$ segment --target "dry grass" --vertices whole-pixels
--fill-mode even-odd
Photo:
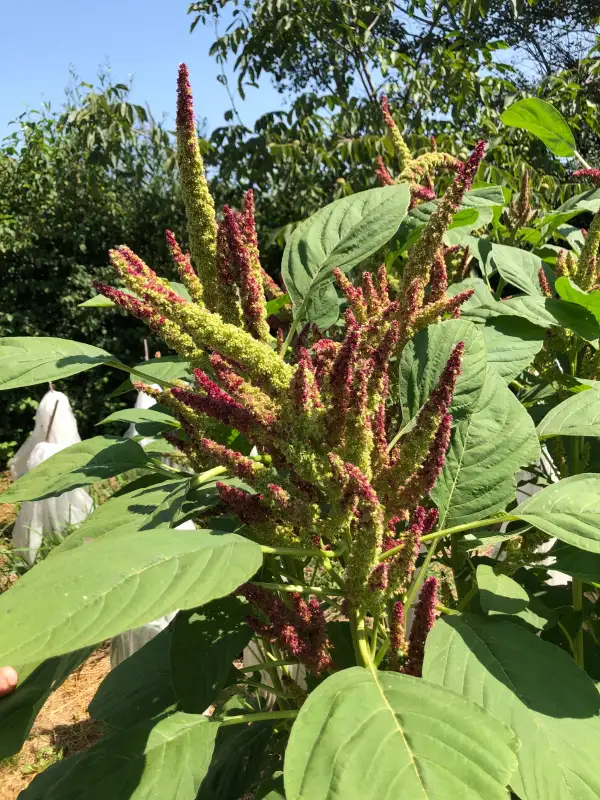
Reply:
[[[16,800],[19,794],[35,776],[56,761],[84,750],[99,740],[104,732],[102,724],[90,719],[87,708],[99,685],[110,669],[108,644],[90,656],[86,662],[66,680],[64,684],[50,697],[40,712],[29,737],[19,754],[0,763],[0,800]]]

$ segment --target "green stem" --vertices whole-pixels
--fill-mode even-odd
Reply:
[[[341,590],[331,589],[325,589],[318,587],[308,587],[304,585],[283,584],[279,583],[259,582],[250,582],[252,585],[275,591],[279,591],[327,596],[339,596],[344,594]]]
[[[460,613],[459,611],[455,609],[451,609],[440,604],[437,604],[435,609],[441,613],[451,615],[459,615]]]
[[[272,694],[277,697],[286,699],[289,698],[289,693],[281,692],[273,687],[268,685],[261,682],[249,680],[243,679],[245,680],[238,681],[236,685],[253,687]]]
[[[433,539],[417,576],[410,588],[408,592],[404,606],[406,611],[410,608],[425,578],[429,564],[437,548],[438,541],[443,537],[440,535]]]
[[[484,527],[488,525],[519,520],[517,516],[505,515],[493,517],[478,521],[467,523],[438,531],[421,537],[421,542],[423,543],[436,540],[454,534],[468,531]],[[403,549],[404,545],[402,544],[389,550],[379,556],[379,561],[383,561],[388,558],[397,554]]]
[[[329,551],[323,550],[279,547],[261,546],[261,550],[264,554],[283,555],[287,555],[302,558],[310,557],[311,558],[321,558],[328,559],[337,557],[342,553],[339,551]]]
[[[194,476],[191,482],[191,488],[195,488],[204,484],[209,481],[213,478],[226,473],[228,468],[220,466],[208,470],[200,474]]]
[[[373,624],[371,646],[371,657],[372,659],[376,658],[378,639],[379,615],[377,613],[373,619]]]
[[[473,585],[462,599],[459,604],[457,608],[459,612],[466,608],[473,597],[477,594],[478,590],[478,586],[474,583]]]
[[[310,296],[308,294],[302,302],[300,307],[294,316],[287,335],[280,352],[281,359],[284,359],[287,350],[290,345],[299,323],[300,319],[304,313]]]
[[[584,159],[578,151],[574,151],[574,154],[577,159],[586,169],[591,169],[591,165]]]
[[[382,644],[374,659],[374,663],[376,667],[379,667],[383,659],[387,653],[390,646],[390,641],[387,637]]]
[[[227,717],[222,720],[216,720],[221,727],[238,724],[245,724],[264,721],[273,721],[285,719],[294,719],[297,715],[299,710],[287,710],[267,712],[260,712],[252,714],[237,715]]]
[[[584,650],[583,625],[581,621],[573,643],[574,647],[574,659],[579,667],[584,668]],[[583,582],[579,579],[573,577],[572,586],[573,607],[575,611],[581,612],[583,608]]]
[[[243,666],[238,668],[239,672],[249,673],[263,671],[282,666],[296,666],[297,662],[282,659],[280,660],[276,660],[265,662],[251,666]]]
[[[365,668],[372,664],[372,660],[371,649],[369,645],[368,637],[365,625],[364,617],[357,614],[356,627],[356,634],[359,652],[362,664]]]

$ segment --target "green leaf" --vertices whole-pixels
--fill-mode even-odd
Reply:
[[[140,434],[147,436],[154,436],[164,430],[169,430],[181,427],[179,421],[169,413],[153,408],[142,409],[130,408],[118,410],[112,413],[96,424],[103,425],[118,422],[132,423],[137,426]],[[141,425],[146,427],[139,427]]]
[[[302,322],[306,319],[314,321],[331,316],[333,311],[337,320],[337,295],[331,284],[333,280],[332,270],[337,266],[343,273],[377,251],[391,239],[406,214],[411,199],[408,184],[404,183],[370,190],[351,195],[331,203],[297,227],[286,246],[282,263],[282,275],[294,307],[294,313]]]
[[[549,555],[556,557],[556,561],[550,568],[586,582],[596,586],[600,586],[600,554],[595,553],[585,552],[576,547],[561,542],[554,545]]]
[[[91,717],[119,730],[125,730],[162,713],[175,705],[177,701],[171,678],[170,663],[170,651],[173,625],[172,624],[156,636],[110,671],[98,688],[88,708]]]
[[[284,772],[286,800],[390,800],[401,797],[410,799],[445,800],[456,798],[463,800],[505,800],[507,784],[514,768],[517,743],[510,730],[480,708],[454,692],[442,691],[432,683],[409,676],[354,667],[328,677],[305,701],[293,726],[285,758]]]
[[[538,426],[537,431],[540,439],[559,435],[574,436],[600,436],[600,390],[592,388],[578,393],[557,405],[547,414]]]
[[[50,551],[48,558],[53,558],[94,539],[106,536],[111,538],[129,533],[133,533],[144,528],[150,528],[165,524],[164,518],[155,523],[156,511],[175,490],[189,482],[186,478],[165,480],[164,475],[153,473],[143,476],[128,484],[122,489],[96,508],[86,520],[57,547]]]
[[[560,277],[556,280],[555,287],[556,291],[562,299],[569,302],[587,309],[595,318],[600,323],[600,291],[596,290],[588,293],[583,291],[567,277]]]
[[[487,354],[484,338],[475,326],[463,320],[448,320],[431,326],[420,332],[404,348],[400,363],[400,379],[399,386],[403,409],[403,417],[408,420],[414,418],[435,387],[453,349],[458,342],[465,341],[465,351],[450,411],[456,421],[463,419],[477,402],[482,390],[486,373]]]
[[[481,563],[476,569],[476,576],[482,610],[487,613],[516,614],[526,608],[529,603],[529,595],[517,582],[502,573],[496,574],[491,566]]]
[[[572,331],[587,341],[596,341],[600,335],[598,323],[591,313],[572,303],[561,300],[524,295],[510,298],[500,301],[495,300],[483,282],[477,279],[469,279],[450,286],[448,293],[453,295],[467,288],[475,288],[475,294],[461,308],[461,317],[473,322],[483,324],[500,316],[518,317],[543,328],[556,327],[564,327]]]
[[[575,475],[548,486],[519,505],[511,514],[551,536],[590,552],[600,553],[600,474],[592,473]]]
[[[559,157],[572,157],[576,150],[576,143],[568,124],[560,112],[548,103],[538,98],[527,98],[515,102],[502,113],[501,120],[505,125],[526,130],[540,139],[553,154]]]
[[[119,364],[118,359],[101,349],[93,346],[65,339],[46,337],[10,337],[0,339],[0,390],[14,389],[62,379],[103,364]]]
[[[268,316],[273,315],[277,315],[280,310],[291,304],[291,300],[289,294],[282,294],[281,296],[268,301],[266,305],[266,311]]]
[[[113,301],[101,294],[98,294],[81,303],[79,303],[77,307],[84,308],[100,308],[113,307],[116,305]]]
[[[445,236],[446,244],[467,243],[471,244],[472,237],[466,235],[475,228],[486,225],[492,218],[491,209],[495,206],[503,206],[505,202],[501,187],[497,186],[491,186],[472,190],[466,193],[461,204],[461,208],[453,217],[449,230]],[[398,239],[401,243],[400,252],[410,249],[419,236],[419,232],[427,222],[439,204],[439,200],[421,203],[409,211],[398,232]],[[473,211],[477,211],[477,215],[473,215]],[[458,236],[453,236],[454,231]],[[478,256],[474,251],[473,255]]]
[[[482,329],[487,349],[488,361],[502,378],[508,383],[514,379],[530,365],[536,355],[542,348],[545,338],[545,332],[525,319],[514,317],[497,317],[489,322]]]
[[[600,747],[600,695],[591,679],[577,666],[570,655],[519,625],[469,615],[444,617],[437,622],[428,636],[423,674],[427,680],[461,693],[510,726],[521,742],[517,755],[519,767],[509,782],[517,796],[528,800],[591,800],[600,796],[600,778],[596,764],[596,755]]]
[[[516,495],[516,472],[539,458],[540,450],[533,423],[529,415],[493,368],[489,367],[485,385],[473,414],[454,428],[450,445],[443,470],[432,493],[432,497],[440,512],[440,527],[448,527],[476,520],[503,510]]]
[[[19,669],[19,685],[13,693],[3,699],[0,705],[0,761],[18,752],[27,738],[38,713],[48,698],[87,657],[91,652],[91,647],[38,663],[25,665]]]
[[[130,470],[146,466],[148,462],[148,458],[139,444],[131,439],[121,439],[109,436],[98,436],[72,445],[57,453],[18,479],[3,495],[3,502],[12,503],[41,499],[62,494],[75,488],[110,478]]]
[[[490,259],[492,264],[507,284],[517,287],[529,295],[536,296],[542,296],[542,291],[540,287],[538,274],[542,266],[542,259],[530,252],[505,245],[493,244]]]
[[[513,532],[503,533],[493,530],[477,529],[475,533],[465,534],[458,539],[457,545],[458,549],[466,551],[471,551],[494,545],[514,538],[521,534]]]
[[[254,723],[250,725],[239,724],[221,728],[217,736],[212,762],[198,793],[198,798],[218,798],[218,800],[238,800],[244,796],[248,797],[247,792],[260,777],[264,763],[271,756],[268,747],[273,734],[273,724]]]
[[[123,631],[138,627],[178,609],[193,608],[228,594],[254,574],[262,562],[260,546],[235,534],[212,535],[210,531],[157,528],[136,536],[109,537],[97,539],[39,564],[25,575],[7,592],[0,596],[0,616],[3,620],[0,647],[0,663],[17,665],[41,660],[108,639]]]
[[[203,714],[227,682],[234,660],[244,649],[252,636],[252,631],[246,621],[248,606],[235,597],[223,597],[199,609],[180,613],[175,622],[171,650],[171,670],[173,683],[182,711]]]
[[[141,380],[149,384],[162,382],[167,386],[179,379],[191,380],[192,376],[189,362],[183,361],[178,356],[166,356],[142,362],[134,368],[134,375],[130,376],[108,396],[116,397],[133,389],[131,378],[137,381]]]
[[[40,775],[21,795],[22,800],[71,800],[78,797],[87,800],[148,800],[153,797],[162,800],[196,800],[197,791],[209,767],[219,725],[203,716],[176,713],[169,716],[143,723],[134,728],[107,737],[86,751],[59,763]]]

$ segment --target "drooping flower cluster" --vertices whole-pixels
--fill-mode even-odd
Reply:
[[[255,585],[245,584],[238,589],[238,593],[243,596],[262,613],[262,617],[250,616],[248,620],[255,633],[283,648],[286,653],[295,658],[311,672],[318,674],[328,669],[332,663],[329,651],[330,644],[327,638],[324,613],[315,597],[306,600],[298,593],[290,593],[290,606],[276,595]]]
[[[438,205],[409,256],[397,300],[391,296],[385,266],[375,276],[366,271],[357,287],[338,269],[333,273],[347,304],[343,334],[330,339],[313,326],[301,332],[288,363],[278,354],[267,323],[266,296],[276,297],[281,291],[260,267],[252,193],[246,193],[241,213],[225,207],[222,221],[217,224],[197,145],[192,140],[193,116],[187,71],[182,67],[179,77],[178,137],[182,180],[190,230],[191,255],[184,254],[171,232],[166,237],[176,267],[192,299],[188,302],[126,246],[111,251],[110,259],[131,294],[96,282],[96,289],[150,325],[193,369],[193,384],[178,381],[170,389],[148,390],[181,422],[181,434],[168,437],[196,470],[225,466],[228,474],[217,486],[221,500],[246,526],[247,536],[264,545],[342,551],[342,577],[349,609],[378,613],[409,585],[421,536],[436,527],[437,514],[425,506],[443,466],[452,428],[450,409],[464,348],[462,341],[454,347],[436,385],[414,421],[399,437],[389,415],[390,395],[389,367],[415,331],[448,315],[456,315],[471,291],[447,298],[446,258],[453,256],[441,239],[476,171],[483,149],[480,145],[466,164],[459,164],[453,184]],[[293,609],[270,593],[245,587],[245,596],[267,616],[260,624],[261,635],[272,637],[312,670],[326,669],[327,650],[318,603],[291,597]],[[217,422],[238,432],[259,451],[257,457],[242,454],[213,436]],[[444,154],[435,152],[406,163],[404,169],[429,173]]]

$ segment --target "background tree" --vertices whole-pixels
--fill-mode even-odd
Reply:
[[[150,117],[146,109],[128,102],[129,87],[101,80],[97,88],[83,83],[68,94],[64,108],[55,112],[48,106],[20,117],[12,135],[5,139],[0,151],[0,270],[4,279],[0,304],[0,336],[47,335],[78,339],[107,349],[120,347],[138,364],[143,358],[143,338],[149,335],[139,324],[114,309],[93,310],[77,307],[94,294],[91,281],[99,274],[110,276],[107,260],[108,249],[124,242],[135,242],[151,263],[169,264],[162,231],[169,226],[184,238],[183,208],[173,164],[170,135]],[[114,376],[87,373],[69,383],[69,392],[85,433],[89,433],[103,410],[97,398],[119,382]],[[31,404],[8,392],[0,429],[4,458],[27,433],[31,423]],[[46,390],[32,390],[34,399]]]

